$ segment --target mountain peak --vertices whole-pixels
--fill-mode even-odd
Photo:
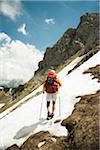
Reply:
[[[59,65],[64,63],[65,59],[66,60],[77,52],[81,50],[83,55],[85,53],[86,53],[96,46],[99,45],[99,32],[98,34],[99,28],[99,13],[86,13],[86,14],[80,17],[80,21],[78,27],[75,29],[69,28],[57,42],[54,46],[50,48],[48,47],[45,52],[43,60],[39,62],[39,68],[36,72],[35,74],[40,73],[42,70],[42,73],[46,71],[51,65],[55,66],[55,68],[59,66]]]

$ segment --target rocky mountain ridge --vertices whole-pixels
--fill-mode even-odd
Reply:
[[[57,42],[52,48],[47,48],[45,53],[44,56],[43,60],[39,62],[39,68],[36,72],[36,74],[45,72],[49,67],[53,65],[56,68],[60,65],[62,64],[69,58],[77,52],[81,50],[82,50],[82,54],[86,53],[96,46],[99,45],[99,14],[97,13],[87,13],[80,18],[80,22],[77,28],[75,29],[71,29],[73,28],[68,29],[64,34]]]

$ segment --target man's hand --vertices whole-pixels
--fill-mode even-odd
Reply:
[[[43,91],[43,95],[45,92],[46,91]]]

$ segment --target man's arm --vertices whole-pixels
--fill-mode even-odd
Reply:
[[[62,84],[60,80],[61,79],[57,79],[57,84],[58,82],[59,87],[63,85]]]
[[[44,82],[43,89],[43,94],[46,90],[45,83]]]

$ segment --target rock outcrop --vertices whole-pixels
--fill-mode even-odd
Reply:
[[[100,92],[99,90],[96,94],[86,95],[81,97],[81,101],[78,103],[76,105],[72,115],[68,118],[63,121],[62,124],[63,125],[69,130],[68,143],[70,143],[70,150],[74,150],[72,149],[79,150],[99,150],[99,121],[98,123],[99,115],[99,111],[98,106],[100,98]]]

